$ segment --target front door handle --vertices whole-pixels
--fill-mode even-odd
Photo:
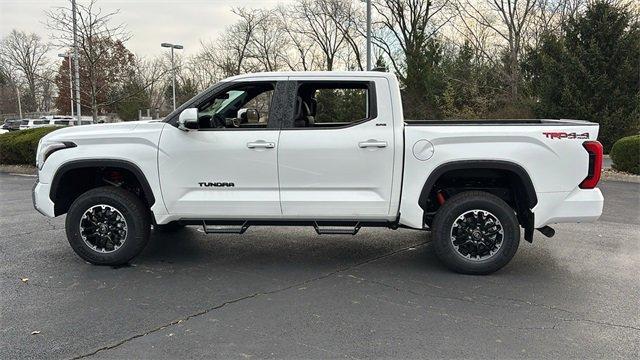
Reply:
[[[266,142],[262,140],[261,140],[256,141],[247,143],[247,147],[251,149],[259,148],[270,149],[275,148],[275,143],[273,142]]]
[[[373,148],[371,147],[378,148],[384,148],[388,145],[386,141],[381,141],[370,139],[370,140],[359,142],[358,145],[361,148]]]

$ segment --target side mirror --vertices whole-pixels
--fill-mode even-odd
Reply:
[[[243,122],[249,122],[254,123],[259,122],[260,118],[260,115],[258,110],[253,108],[241,108],[238,112],[237,114],[237,118],[243,120]]]
[[[198,108],[187,108],[180,113],[178,121],[178,128],[182,130],[186,131],[194,129],[198,129]]]

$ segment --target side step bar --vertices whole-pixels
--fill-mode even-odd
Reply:
[[[340,234],[353,235],[357,234],[361,227],[360,222],[355,223],[353,226],[349,225],[344,225],[340,224],[332,225],[331,224],[321,225],[316,221],[314,221],[313,226],[318,235],[331,234]]]
[[[249,220],[200,219],[182,219],[178,222],[185,225],[197,225],[202,226],[203,232],[209,234],[243,234],[251,226],[312,226],[318,235],[332,234],[353,235],[357,234],[362,227],[383,227],[393,229],[400,227],[397,222],[381,221],[369,221],[347,220],[343,221],[325,220],[261,220],[257,219]]]
[[[553,237],[555,234],[555,230],[549,226],[545,226],[541,228],[536,229],[544,235],[549,238]]]
[[[209,224],[206,220],[202,222],[203,227],[203,231],[207,234],[221,233],[226,234],[243,234],[249,227],[248,221],[240,222],[236,224],[232,223],[209,222]]]

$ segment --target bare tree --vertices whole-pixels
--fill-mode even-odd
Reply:
[[[319,56],[315,47],[315,43],[306,36],[297,32],[295,26],[291,25],[290,7],[279,6],[276,11],[283,32],[286,36],[284,37],[289,45],[289,51],[286,51],[283,59],[290,70],[298,70],[307,71],[317,69],[317,64],[321,61]]]
[[[168,81],[166,81],[167,75],[171,73],[171,67],[164,58],[158,57],[159,58],[148,59],[136,58],[135,65],[136,68],[135,75],[137,83],[144,85],[144,91],[149,102],[147,107],[150,109],[161,109],[165,103],[165,92]]]
[[[101,81],[104,77],[117,78],[129,76],[128,71],[115,72],[109,70],[116,70],[127,64],[122,61],[129,63],[133,62],[133,57],[126,54],[114,54],[114,52],[124,48],[123,43],[131,37],[122,24],[113,24],[113,17],[118,14],[119,10],[104,13],[101,8],[96,6],[97,0],[91,0],[87,3],[77,3],[78,33],[78,46],[80,54],[80,64],[85,69],[88,84],[82,84],[83,93],[89,97],[89,104],[83,104],[90,107],[95,122],[97,118],[99,108],[103,105],[99,99],[106,93],[111,85],[109,81]],[[60,46],[70,48],[73,43],[73,34],[72,11],[70,7],[58,7],[53,10],[46,12],[48,19],[46,24],[48,28],[54,31],[52,37]],[[117,58],[123,55],[127,55],[127,59]],[[107,70],[110,74],[104,74]]]
[[[18,103],[18,95],[20,92],[18,89],[19,85],[17,77],[14,70],[9,67],[9,63],[4,61],[0,61],[0,114],[9,113],[18,113],[20,109]]]
[[[286,50],[288,43],[283,24],[281,23],[281,19],[277,17],[275,11],[271,10],[254,10],[256,25],[251,37],[249,44],[249,56],[260,64],[261,70],[270,71],[276,71],[281,69],[285,62]]]
[[[504,73],[509,90],[509,94],[512,101],[518,100],[519,94],[519,87],[521,79],[519,61],[528,36],[528,31],[532,25],[537,4],[541,0],[458,0],[458,12],[460,21],[472,37],[476,37],[474,32],[473,23],[477,24],[492,31],[501,40],[504,57]],[[495,58],[495,55],[486,53],[488,58]]]
[[[3,38],[0,44],[0,58],[4,66],[14,70],[18,76],[23,78],[27,86],[26,100],[24,108],[33,111],[41,111],[44,104],[49,102],[42,99],[38,100],[39,97],[50,95],[49,84],[43,78],[48,67],[46,55],[49,50],[49,46],[43,42],[37,34],[28,34],[22,31],[12,30],[8,35]],[[12,79],[14,83],[17,83],[16,79]]]
[[[257,28],[264,19],[263,14],[259,11],[242,8],[234,8],[233,13],[239,16],[240,20],[227,28],[220,42],[216,43],[202,43],[203,47],[203,55],[215,60],[224,77],[232,76],[252,70],[247,61],[250,57],[250,46]]]
[[[364,70],[363,62],[366,63],[366,59],[363,59],[363,48],[365,47],[366,35],[366,15],[364,14],[363,7],[357,5],[351,0],[326,0],[320,3],[320,9],[329,17],[343,37],[347,47],[344,56],[347,67],[351,69],[353,64],[357,70]]]
[[[209,87],[221,79],[220,69],[218,68],[216,58],[211,54],[204,52],[200,52],[189,59],[185,70],[190,74],[189,76],[194,79],[194,81],[199,91],[201,91]]]
[[[289,31],[303,36],[309,39],[311,43],[318,47],[324,58],[324,68],[329,71],[333,70],[337,54],[345,41],[345,36],[327,11],[334,11],[336,8],[327,7],[324,0],[299,0],[290,8],[289,21],[290,26]],[[332,15],[337,17],[337,14]]]
[[[374,0],[372,4],[377,14],[378,19],[375,24],[378,28],[373,37],[374,44],[381,49],[402,81],[406,81],[407,77],[414,76],[414,67],[421,57],[428,41],[444,26],[449,23],[452,17],[447,11],[450,4],[450,0]]]
[[[562,26],[566,23],[567,19],[574,17],[577,12],[586,4],[587,0],[537,0],[536,6],[533,13],[534,18],[531,33],[532,46],[536,47],[538,42],[544,34],[549,34],[562,32]]]

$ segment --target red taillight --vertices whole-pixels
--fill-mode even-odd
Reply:
[[[588,174],[586,178],[580,183],[579,187],[583,189],[591,189],[595,188],[600,179],[601,175],[603,158],[603,148],[601,144],[597,141],[590,141],[582,143],[584,148],[585,148],[589,155],[589,161]]]

